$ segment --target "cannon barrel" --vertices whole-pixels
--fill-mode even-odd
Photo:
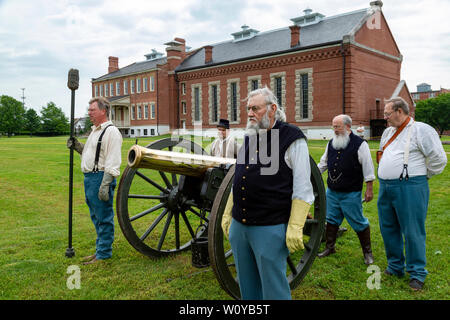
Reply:
[[[237,161],[234,159],[195,154],[158,150],[144,147],[137,145],[133,145],[128,152],[128,165],[132,168],[145,168],[172,173],[196,177],[203,177],[208,168],[225,166],[234,164]]]

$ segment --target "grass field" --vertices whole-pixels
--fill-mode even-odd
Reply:
[[[65,257],[67,242],[69,152],[65,145],[67,137],[43,138],[16,137],[10,138],[1,137],[0,142],[0,299],[44,299],[106,299],[185,299],[231,299],[219,286],[211,269],[200,270],[191,266],[191,255],[189,251],[167,258],[151,260],[134,250],[123,236],[116,219],[115,241],[113,245],[113,258],[90,266],[81,265],[81,257],[92,254],[95,248],[95,234],[84,199],[84,189],[79,156],[75,154],[74,177],[74,213],[73,246],[77,255],[70,259]],[[361,249],[357,237],[346,221],[343,225],[349,229],[337,242],[337,253],[325,259],[316,259],[310,271],[299,287],[292,292],[293,298],[299,300],[310,299],[314,300],[325,299],[337,300],[356,299],[388,300],[397,299],[448,299],[450,295],[449,271],[450,199],[448,195],[450,171],[448,165],[444,173],[430,180],[431,196],[426,224],[427,236],[427,268],[429,272],[423,292],[412,292],[408,286],[408,276],[402,279],[381,276],[380,289],[368,289],[367,280],[371,276],[363,262]],[[371,223],[372,245],[376,265],[381,272],[387,267],[382,238],[379,231],[376,204],[378,182],[374,184],[375,200],[364,205],[365,213]],[[72,264],[80,268],[81,288],[70,290],[66,283],[71,274],[68,269]],[[309,141],[310,154],[318,162],[326,145],[326,141]],[[123,156],[122,173],[125,166],[126,154],[135,139],[124,139],[122,151]],[[378,146],[378,142],[370,142],[373,157]],[[139,139],[139,145],[145,145],[153,139]],[[444,145],[446,152],[450,153],[450,145]]]

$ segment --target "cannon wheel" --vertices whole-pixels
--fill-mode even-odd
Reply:
[[[222,217],[232,185],[235,169],[234,165],[224,179],[220,187],[215,199],[210,216],[210,220],[208,234],[208,247],[210,258],[212,268],[222,288],[231,296],[236,299],[240,299],[240,294],[233,257],[229,242],[223,235],[221,224]],[[291,290],[295,289],[300,283],[309,270],[318,252],[321,242],[322,235],[324,230],[326,213],[326,198],[324,184],[320,172],[312,158],[310,156],[311,174],[311,180],[315,197],[314,205],[311,206],[310,213],[304,227],[304,243],[305,249],[292,254],[288,258],[288,263],[287,274]]]
[[[205,227],[197,228],[202,222],[207,226],[207,219],[194,202],[184,198],[178,191],[178,184],[182,176],[160,171],[148,169],[135,169],[127,166],[123,173],[118,187],[116,207],[118,222],[127,241],[138,251],[151,258],[156,258],[176,253],[187,249],[191,246],[192,239],[205,231]],[[191,152],[197,154],[207,154],[203,148],[191,141],[180,138],[176,140],[169,138],[153,142],[145,147],[160,150]]]

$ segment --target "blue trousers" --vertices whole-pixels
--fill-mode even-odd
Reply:
[[[241,296],[242,300],[290,300],[291,296],[289,284],[286,274],[287,263],[286,260],[289,254],[285,241],[287,224],[283,224],[264,226],[247,226],[233,219],[230,228],[229,237],[236,267]]]
[[[326,206],[327,211],[326,218],[327,223],[334,224],[332,225],[340,226],[344,218],[344,216],[352,228],[356,232],[360,232],[366,229],[369,225],[368,219],[363,215],[362,202],[362,191],[350,192],[340,192],[334,191],[328,188],[326,192],[327,197]]]
[[[98,197],[98,193],[103,177],[103,172],[95,173],[84,173],[85,199],[90,211],[90,216],[95,228],[97,236],[96,241],[96,259],[109,259],[112,255],[112,244],[114,240],[114,222],[113,199],[113,195],[116,184],[116,179],[114,179],[110,186],[109,195],[109,201],[101,201]]]
[[[399,179],[389,180],[379,179],[380,183],[379,194],[377,203],[380,229],[384,242],[388,266],[388,271],[399,276],[404,275],[405,269],[405,259],[404,250],[406,255],[406,271],[410,274],[410,278],[413,278],[423,282],[428,272],[425,268],[426,264],[426,240],[425,221],[427,212],[429,196],[429,191],[428,182],[425,176],[410,177],[408,181]]]

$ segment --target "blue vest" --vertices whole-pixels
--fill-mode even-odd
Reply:
[[[299,128],[284,122],[277,121],[272,129],[263,134],[249,137],[247,134],[244,139],[244,145],[239,151],[233,183],[233,198],[234,204],[232,214],[233,218],[247,225],[272,225],[289,222],[293,188],[293,178],[292,171],[287,165],[284,159],[285,153],[289,146],[296,140],[300,138],[306,138]],[[276,154],[276,141],[272,141],[276,136],[275,129],[279,135],[279,148]],[[270,170],[277,161],[278,163],[278,170]],[[272,160],[272,149],[275,151]],[[265,170],[274,174],[266,174]]]
[[[364,141],[364,140],[350,132],[350,141],[345,149],[337,150],[333,148],[331,140],[328,145],[328,158],[327,162],[328,170],[328,176],[327,183],[328,187],[334,191],[345,192],[361,191],[363,186],[363,177],[362,166],[358,159],[358,150],[360,146]]]

